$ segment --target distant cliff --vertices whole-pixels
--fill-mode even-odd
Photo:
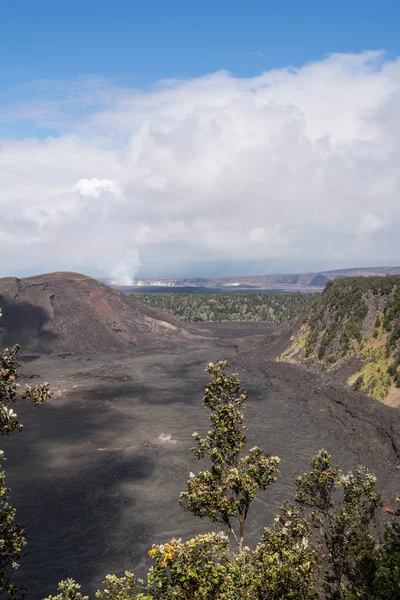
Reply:
[[[299,291],[310,287],[315,291],[323,288],[328,281],[354,276],[392,275],[396,274],[400,275],[400,267],[384,267],[380,267],[345,269],[295,274],[250,275],[221,277],[195,277],[155,278],[142,278],[136,280],[134,286],[122,286],[115,284],[110,280],[104,280],[106,284],[113,285],[123,291],[140,291],[144,288],[168,288],[163,291],[166,291],[170,288],[209,288],[224,288],[234,291],[251,289],[266,290]]]
[[[292,337],[289,347],[281,354],[278,360],[301,363],[337,373],[346,379],[347,383],[357,390],[363,391],[380,400],[385,400],[395,405],[400,405],[400,275],[385,276],[351,277],[328,282],[322,294],[317,297],[308,316],[299,329]]]

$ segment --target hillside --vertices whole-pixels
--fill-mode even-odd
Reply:
[[[175,294],[171,293],[153,294],[140,294],[140,301],[155,308],[169,311],[182,321],[191,322],[227,322],[260,321],[279,324],[283,323],[307,311],[313,302],[315,295],[310,293],[277,294],[248,292],[249,293],[221,294]]]
[[[152,347],[184,339],[188,336],[183,326],[172,317],[161,315],[155,310],[145,306],[133,297],[121,293],[92,278],[77,273],[61,272],[20,279],[14,278],[0,278],[0,306],[3,312],[2,322],[3,332],[0,338],[0,345],[4,347],[17,343],[21,344],[25,353],[65,353],[69,354],[121,352],[129,349],[137,351],[143,347]]]
[[[400,404],[400,276],[393,275],[384,277],[354,277],[328,282],[324,291],[315,301],[307,319],[292,337],[289,347],[280,355],[279,360],[293,362],[298,362],[324,370],[335,372],[343,378],[356,390],[363,391],[375,398],[396,405]]]

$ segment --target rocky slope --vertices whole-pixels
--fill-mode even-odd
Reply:
[[[288,348],[280,355],[278,360],[302,363],[309,366],[336,373],[352,387],[395,406],[400,405],[400,276],[393,275],[384,277],[354,277],[329,282],[324,291],[316,300],[309,315],[292,337]]]
[[[21,344],[25,353],[67,353],[71,354],[117,352],[142,349],[185,340],[189,335],[181,323],[141,303],[132,296],[128,296],[117,291],[92,278],[77,273],[61,272],[22,279],[12,278],[0,278],[0,304],[3,314],[2,320],[3,332],[0,338],[0,346],[5,347],[17,342]]]

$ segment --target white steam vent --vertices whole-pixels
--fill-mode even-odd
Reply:
[[[139,253],[136,249],[128,248],[126,251],[124,260],[118,265],[114,268],[111,274],[112,283],[117,285],[130,286],[134,285],[134,279],[141,265]]]
[[[171,434],[169,433],[160,433],[157,438],[157,442],[163,444],[172,444],[170,445],[178,446],[179,444],[177,440],[173,439]]]

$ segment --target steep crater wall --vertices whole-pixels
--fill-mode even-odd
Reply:
[[[377,399],[385,401],[395,406],[400,405],[400,277],[396,275],[383,277],[357,277],[328,282],[324,291],[315,301],[309,315],[292,337],[288,346],[280,356],[279,360],[302,363],[306,366],[335,373],[356,390],[365,392]]]

